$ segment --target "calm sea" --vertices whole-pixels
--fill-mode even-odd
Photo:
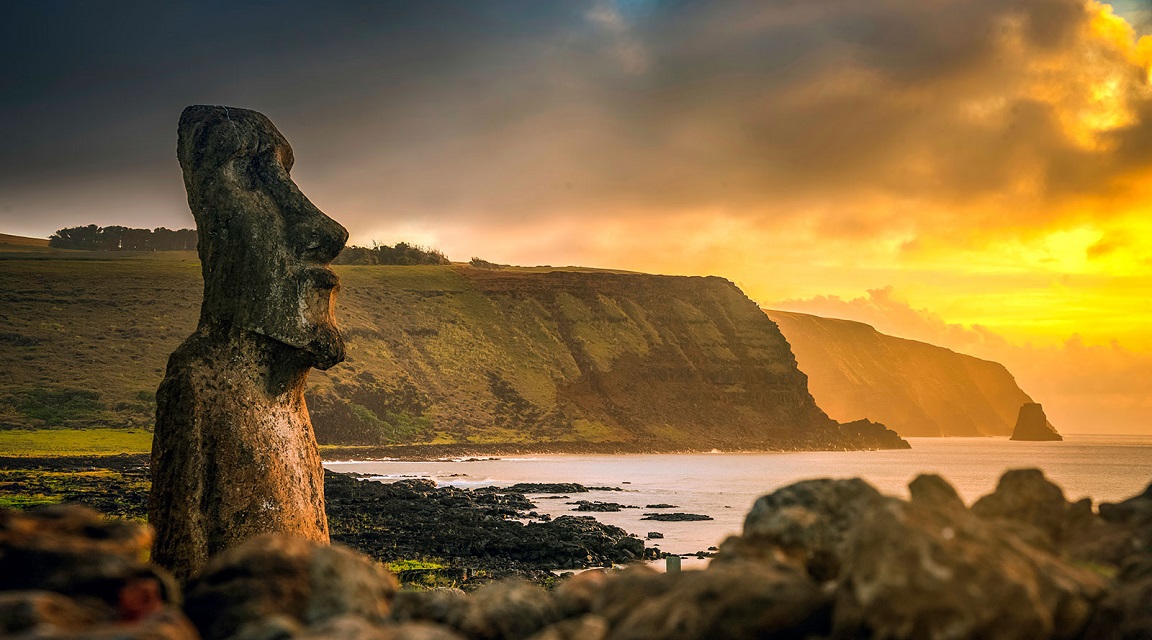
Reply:
[[[1090,496],[1096,502],[1121,500],[1141,492],[1152,480],[1152,436],[1068,436],[1064,442],[1044,443],[1013,442],[999,438],[910,438],[910,451],[598,455],[544,455],[476,461],[384,462],[329,462],[325,466],[335,471],[367,473],[384,482],[408,478],[431,478],[441,485],[461,487],[504,486],[519,482],[574,482],[587,485],[620,487],[624,491],[599,491],[571,495],[565,500],[542,495],[531,496],[541,513],[553,515],[591,515],[605,523],[617,525],[642,537],[652,530],[664,534],[664,539],[648,542],[672,553],[696,553],[740,532],[743,518],[756,498],[777,488],[803,479],[862,477],[887,494],[907,497],[907,485],[918,473],[937,473],[949,480],[968,504],[994,490],[999,476],[1008,469],[1036,466],[1063,488],[1069,500]],[[658,512],[644,506],[659,503],[675,504],[678,508],[665,510],[709,515],[713,521],[681,522],[641,521],[642,514]],[[577,513],[566,501],[597,500],[641,507],[606,513]]]

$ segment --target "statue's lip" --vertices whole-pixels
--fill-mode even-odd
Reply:
[[[324,267],[314,267],[310,269],[308,274],[317,288],[326,289],[331,289],[339,286],[339,277],[330,268]]]

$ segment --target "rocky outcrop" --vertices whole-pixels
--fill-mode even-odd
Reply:
[[[1010,439],[1020,441],[1062,441],[1063,439],[1047,419],[1041,404],[1028,402],[1021,405],[1013,433]]]
[[[423,441],[527,444],[574,443],[613,444],[624,450],[713,449],[852,449],[900,446],[897,436],[841,428],[817,407],[781,333],[737,287],[722,278],[674,277],[592,271],[483,270],[464,267],[374,268],[346,272],[349,346],[359,354],[352,363],[317,380],[313,416],[319,436],[335,441],[419,442]]]
[[[925,343],[882,334],[867,324],[785,311],[766,310],[792,347],[801,370],[808,376],[810,390],[819,405],[835,420],[850,421],[865,418],[879,421],[902,436],[1010,436],[1021,404],[1032,401],[1002,365]]]
[[[519,451],[616,452],[627,451],[853,449],[900,445],[892,433],[883,442],[848,433],[822,413],[779,330],[735,285],[720,278],[672,277],[571,268],[511,268],[495,271],[458,266],[337,266],[341,281],[339,320],[353,359],[342,366],[310,376],[307,402],[317,436],[323,444],[402,445],[433,442],[460,447],[464,456],[488,449],[491,454]],[[98,268],[63,268],[53,260],[0,263],[0,278],[10,286],[0,296],[9,313],[11,342],[0,339],[0,367],[18,368],[45,384],[42,397],[27,398],[0,379],[0,426],[27,428],[45,424],[45,414],[63,426],[149,425],[154,417],[153,391],[168,355],[196,324],[199,281],[192,264],[175,261],[107,261]],[[59,359],[36,357],[43,352],[85,363],[84,370],[57,366]],[[49,316],[70,328],[62,333],[35,319]]]
[[[157,531],[153,559],[185,580],[203,566],[208,558],[260,533],[286,532],[324,543],[328,538],[319,453],[304,400],[305,378],[312,367],[326,369],[344,359],[344,347],[333,317],[333,296],[339,280],[326,266],[342,249],[348,232],[313,206],[290,179],[293,156],[289,144],[266,117],[253,111],[224,107],[192,106],[180,118],[178,152],[191,210],[197,222],[204,291],[197,330],[171,355],[165,377],[156,394],[157,410],[152,453],[152,491],[148,514]]]
[[[122,520],[107,520],[96,512],[81,506],[55,506],[28,513],[0,509],[0,637],[73,638],[148,638],[174,640],[194,640],[199,636],[180,610],[181,599],[179,585],[165,570],[142,561],[147,557],[153,534],[147,526]]]
[[[642,564],[622,571],[593,570],[564,579],[550,592],[519,580],[488,583],[468,594],[456,589],[398,590],[385,569],[352,550],[279,535],[254,539],[215,558],[190,584],[181,615],[173,590],[160,597],[158,572],[127,556],[146,548],[148,534],[142,525],[106,523],[90,512],[50,510],[39,516],[0,512],[0,633],[40,638],[145,638],[270,639],[570,640],[753,638],[1119,639],[1147,637],[1152,630],[1147,599],[1152,595],[1152,488],[1124,502],[1101,505],[1099,514],[1063,499],[1063,492],[1035,469],[1006,473],[995,491],[968,509],[944,478],[922,475],[911,483],[911,501],[884,496],[862,480],[811,480],[784,487],[757,500],[740,535],[728,539],[707,569],[661,574]],[[418,497],[427,487],[415,482],[416,495],[391,495],[390,502],[461,499],[456,493]],[[153,599],[132,597],[139,575],[153,581]],[[142,609],[123,604],[152,603]],[[374,504],[362,502],[366,514]]]
[[[523,494],[496,488],[473,490],[436,486],[432,480],[406,480],[390,483],[361,481],[329,472],[326,477],[327,506],[333,524],[332,539],[359,549],[379,550],[380,560],[429,557],[447,559],[459,575],[464,568],[471,573],[482,572],[501,577],[513,575],[539,575],[552,569],[606,566],[659,556],[655,549],[645,549],[643,541],[620,528],[598,522],[591,517],[563,516],[553,519],[535,515],[534,506]]]

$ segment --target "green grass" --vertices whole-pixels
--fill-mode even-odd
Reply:
[[[649,423],[700,405],[680,391],[661,397],[665,384],[645,378],[647,361],[655,358],[656,371],[710,371],[711,361],[729,364],[734,356],[711,318],[733,316],[714,301],[740,296],[710,281],[666,278],[624,279],[601,270],[564,267],[508,268],[490,272],[454,266],[337,266],[342,283],[335,311],[347,343],[348,360],[328,371],[313,371],[308,378],[308,402],[319,441],[344,444],[520,443],[632,441]],[[146,451],[156,408],[154,393],[163,378],[168,357],[196,328],[202,292],[200,266],[193,253],[124,254],[44,251],[35,258],[0,254],[0,369],[13,374],[0,378],[0,452],[21,450],[21,455]],[[722,426],[732,422],[727,404],[719,404],[715,419]],[[588,272],[588,277],[548,277],[547,272]],[[669,428],[670,441],[697,435]],[[57,428],[46,441],[26,434]],[[747,345],[763,338],[752,328]],[[95,437],[94,430],[107,430],[108,441]]]
[[[385,566],[392,572],[398,574],[406,571],[421,570],[433,570],[444,569],[447,565],[441,561],[435,560],[407,559],[388,561]]]
[[[0,431],[0,456],[27,457],[46,457],[100,455],[110,455],[124,453],[148,453],[151,449],[152,433],[142,430],[114,429],[43,429],[39,430],[10,430]]]

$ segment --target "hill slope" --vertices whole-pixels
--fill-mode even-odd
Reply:
[[[622,449],[731,448],[838,448],[867,446],[858,429],[841,429],[816,406],[786,342],[772,322],[732,284],[719,278],[668,277],[604,272],[515,269],[488,271],[459,266],[411,267],[337,267],[343,281],[337,312],[348,341],[349,361],[329,371],[312,374],[309,404],[322,443],[618,443]],[[86,260],[0,260],[0,368],[20,372],[0,385],[0,427],[73,426],[149,426],[166,357],[195,326],[201,291],[198,262],[166,256],[154,259]]]
[[[902,436],[1007,436],[1011,434],[1021,405],[1033,401],[1017,385],[1012,375],[1001,364],[957,353],[941,347],[882,334],[867,324],[783,311],[767,310],[767,314],[779,327],[791,345],[801,368],[809,377],[809,388],[821,407],[836,420],[849,420],[865,417],[882,422]]]

